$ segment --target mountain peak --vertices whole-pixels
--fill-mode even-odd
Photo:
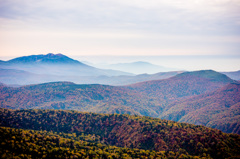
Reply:
[[[56,54],[50,53],[48,53],[47,56],[54,56]]]
[[[56,54],[50,53],[49,52],[46,56],[50,58],[52,57],[53,58],[68,57],[60,53]]]
[[[48,64],[80,64],[85,65],[80,62],[76,60],[74,60],[62,54],[58,53],[58,54],[49,53],[45,55],[41,54],[42,55],[34,55],[19,57],[8,61],[8,63],[15,64],[43,64],[41,63]]]

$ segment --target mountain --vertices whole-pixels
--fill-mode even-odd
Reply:
[[[46,55],[35,55],[20,57],[7,61],[0,63],[0,68],[5,69],[15,69],[37,74],[44,74],[62,76],[93,76],[106,75],[110,76],[117,75],[131,75],[130,73],[122,72],[121,71],[107,70],[95,68],[82,63],[76,60],[74,60],[64,55],[60,54],[54,54],[50,53]]]
[[[61,155],[79,152],[77,155],[86,155],[82,149],[93,150],[88,154],[104,154],[98,149],[108,150],[108,152],[117,147],[112,147],[108,145],[123,147],[121,153],[125,155],[125,159],[129,154],[129,158],[136,158],[138,155],[143,154],[138,158],[143,158],[148,151],[148,157],[153,158],[157,155],[162,158],[197,158],[201,157],[206,158],[238,158],[240,154],[240,136],[235,134],[225,134],[218,130],[209,128],[203,126],[199,126],[147,117],[111,114],[105,114],[85,113],[74,111],[44,110],[18,110],[0,109],[0,119],[1,133],[1,140],[4,140],[2,149],[5,153],[6,150],[15,148],[15,153],[20,152],[31,153],[37,152],[40,156],[44,151],[57,147],[51,152],[45,154],[48,155],[52,154]],[[23,143],[30,144],[29,146],[24,146],[25,151],[23,151],[22,146],[16,146]],[[88,135],[92,144],[86,142]],[[41,146],[44,150],[34,151]],[[124,158],[123,156],[115,157],[116,158]],[[15,128],[16,129],[3,128],[5,127]],[[20,129],[29,129],[27,130],[18,130]],[[66,140],[61,138],[69,138]],[[77,139],[79,142],[75,143]],[[107,147],[105,149],[100,147]],[[47,137],[45,139],[43,135]],[[118,153],[118,151],[112,153]],[[98,144],[101,143],[106,145]]]
[[[7,63],[12,64],[73,64],[82,65],[86,67],[88,67],[88,66],[76,60],[74,60],[62,54],[56,54],[50,53],[46,55],[35,55],[19,57],[8,61]]]
[[[222,72],[222,73],[235,80],[240,80],[240,69],[239,71],[229,72]]]
[[[240,134],[240,122],[239,124],[240,118],[240,83],[232,83],[227,85],[212,92],[196,96],[186,99],[178,101],[169,105],[164,112],[159,118],[165,119],[196,124],[204,125],[210,127],[217,128],[230,133],[236,133]]]
[[[50,82],[61,81],[68,81],[73,82],[79,84],[97,84],[118,85],[126,85],[144,81],[163,79],[171,77],[176,75],[183,72],[180,71],[172,72],[162,72],[155,74],[151,74],[131,75],[109,76],[102,75],[100,76],[80,76],[76,75],[64,76],[57,75],[39,74],[29,72],[21,70],[13,69],[1,69],[0,67],[0,82],[4,83],[8,85],[22,85],[37,84]]]
[[[201,94],[206,92],[210,92],[227,84],[235,81],[231,79],[225,75],[222,74],[212,70],[203,70],[199,71],[187,72],[182,73],[170,78],[161,80],[157,80],[142,82],[134,84],[127,86],[127,88],[141,92],[142,92],[153,98],[157,98],[161,101],[164,106],[176,100],[183,99],[192,96]]]
[[[155,65],[148,62],[138,61],[137,62],[127,63],[122,63],[107,65],[106,65],[102,68],[110,68],[116,70],[127,72],[133,73],[136,74],[143,74],[145,73],[152,74],[156,73],[161,72],[175,71],[177,70],[172,68],[168,68],[161,66]]]

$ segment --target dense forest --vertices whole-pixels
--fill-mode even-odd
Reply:
[[[162,151],[147,150],[139,149],[125,148],[107,145],[101,143],[96,140],[96,136],[92,135],[86,135],[82,134],[77,136],[75,133],[71,134],[42,131],[26,130],[12,128],[0,127],[1,138],[0,139],[0,151],[2,152],[0,157],[4,159],[15,158],[52,158],[50,159],[59,158],[85,158],[100,159],[98,158],[107,159],[115,159],[120,158],[125,159],[134,158],[138,158],[142,159],[147,158],[156,158],[160,159],[175,158],[201,158],[198,156],[192,156],[184,152]],[[209,158],[209,156],[204,156]]]
[[[227,158],[231,157],[235,158],[240,157],[240,136],[235,134],[227,134],[215,129],[183,123],[179,123],[171,121],[148,117],[113,114],[106,114],[84,113],[76,111],[48,110],[19,110],[1,109],[0,114],[0,126],[15,128],[17,129],[2,128],[1,131],[6,132],[1,134],[2,141],[2,152],[9,152],[14,151],[16,145],[27,144],[30,139],[22,142],[18,136],[24,132],[37,135],[27,135],[34,138],[33,143],[35,144],[31,150],[41,148],[48,145],[43,144],[44,140],[45,136],[51,136],[55,139],[51,134],[56,134],[61,138],[67,138],[73,141],[66,140],[73,144],[58,145],[56,151],[60,151],[68,149],[72,156],[77,154],[81,155],[86,154],[90,154],[90,152],[79,150],[75,142],[85,143],[85,142],[94,144],[99,143],[103,145],[97,145],[93,150],[93,151],[102,149],[102,152],[114,151],[118,157],[115,158],[122,158],[118,152],[124,151],[129,157],[137,158],[131,154],[144,152],[146,156],[152,156],[152,158],[157,158],[153,156],[172,158],[173,157],[193,156],[217,158]],[[55,146],[60,143],[55,143],[54,139],[49,139],[49,145],[55,152]],[[27,155],[29,150],[24,151],[20,149],[19,155],[23,154]],[[38,130],[34,131],[19,130],[20,129]],[[104,146],[109,146],[114,148],[104,148]],[[50,153],[40,155],[54,155]],[[118,151],[112,150],[116,148],[120,150]],[[50,134],[42,133],[47,131]],[[12,138],[12,140],[4,139],[7,138]],[[19,140],[14,140],[17,136]],[[117,148],[113,146],[122,147],[123,148]],[[67,151],[65,155],[70,155]],[[69,137],[69,134],[71,135],[75,137]],[[68,135],[59,135],[61,134],[68,134]],[[61,141],[66,139],[58,139]],[[3,146],[7,144],[8,146]]]

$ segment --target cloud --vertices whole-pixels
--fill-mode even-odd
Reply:
[[[13,45],[25,51],[29,48],[43,51],[48,50],[59,50],[77,53],[81,51],[91,53],[97,52],[106,53],[117,52],[136,53],[141,52],[141,54],[148,52],[155,54],[162,52],[169,52],[179,54],[195,52],[209,54],[212,52],[214,54],[228,52],[227,50],[231,50],[235,54],[239,52],[240,16],[239,12],[240,8],[239,0],[147,0],[82,0],[43,0],[39,1],[33,0],[0,0],[0,31],[2,36],[0,45],[7,51]],[[41,49],[45,46],[45,50]]]
[[[239,15],[240,5],[238,0],[211,0],[213,1],[205,0],[183,0],[179,1],[175,0],[133,0],[129,1],[125,0],[117,0],[113,1],[109,0],[83,0],[79,1],[73,0],[54,0],[50,1],[44,0],[39,1],[29,0],[7,0],[9,1],[2,0],[0,1],[1,7],[0,16],[4,18],[14,18],[24,20],[28,20],[30,19],[34,21],[53,23],[56,24],[71,24],[78,27],[111,27],[116,28],[117,26],[122,27],[139,28],[143,29],[147,27],[149,29],[153,28],[156,26],[164,29],[169,28],[175,29],[177,27],[182,26],[188,29],[192,29],[196,31],[196,28],[208,28],[202,24],[215,25],[221,23],[221,26],[231,18],[232,25],[238,25],[239,21]]]

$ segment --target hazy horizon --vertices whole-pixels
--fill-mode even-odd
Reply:
[[[86,61],[94,64],[94,66],[100,67],[102,63],[103,64],[109,64],[128,63],[137,62],[139,61],[148,62],[152,64],[165,67],[172,68],[175,70],[183,70],[190,71],[203,70],[207,70],[212,69],[212,70],[224,72],[225,71],[236,71],[240,70],[240,56],[203,56],[205,55],[199,56],[191,56],[184,55],[180,56],[73,56],[73,58],[83,62]]]
[[[166,56],[171,55],[175,56],[186,55],[239,55],[240,37],[240,19],[239,15],[240,7],[240,2],[237,0],[224,0],[218,1],[200,0],[184,0],[180,1],[174,0],[150,0],[146,2],[145,0],[134,1],[118,0],[114,1],[106,0],[102,1],[94,0],[84,0],[80,1],[70,0],[35,1],[27,0],[20,1],[10,0],[6,1],[0,0],[0,48],[1,56],[22,56],[32,54],[40,54],[50,52],[62,52],[69,56],[100,56],[104,55],[113,56]]]
[[[113,1],[109,0],[100,1],[96,0],[84,0],[80,1],[70,0],[35,1],[27,0],[20,1],[10,0],[6,1],[0,0],[0,55],[1,59],[9,59],[9,57],[16,57],[51,53],[61,53],[72,58],[76,57],[81,61],[86,61],[97,64],[110,62],[121,63],[125,62],[144,61],[163,66],[189,70],[209,69],[213,69],[217,71],[235,71],[240,69],[240,29],[240,19],[239,14],[240,8],[240,4],[239,0],[224,0],[218,1],[200,0],[184,0],[180,1],[174,0],[151,0],[147,1],[141,0],[135,1],[117,0]]]
[[[105,56],[107,55],[101,56],[71,56],[65,55],[67,56],[74,59],[89,65],[100,68],[107,68],[109,64],[110,65],[113,64],[126,63],[130,63],[142,61],[143,62],[148,62],[154,65],[162,66],[164,67],[171,68],[174,70],[197,71],[195,70],[208,70],[210,69],[221,72],[227,71],[226,72],[236,71],[240,70],[240,56],[236,55],[232,56],[218,56],[210,55],[206,56],[203,55],[199,56],[195,55],[189,56],[191,55],[173,56]],[[6,61],[15,58],[19,57],[17,56],[0,56],[0,60]]]

